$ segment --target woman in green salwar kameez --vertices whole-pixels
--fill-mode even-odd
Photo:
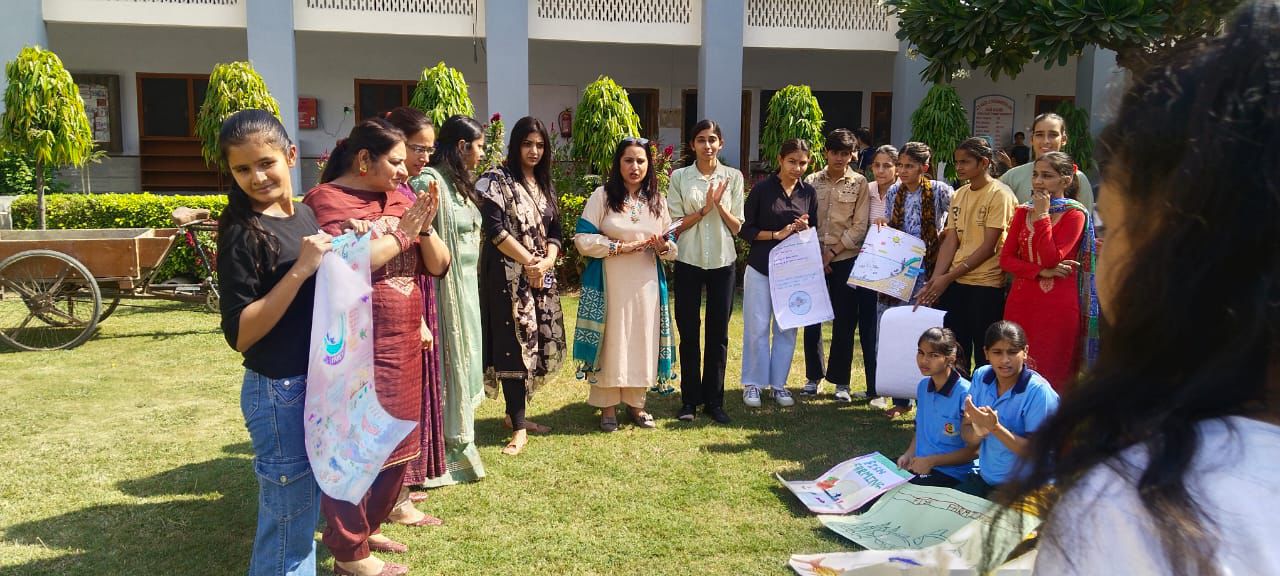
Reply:
[[[481,319],[479,310],[478,265],[481,248],[481,216],[475,199],[473,171],[483,157],[484,133],[480,124],[469,116],[452,116],[441,127],[430,166],[409,182],[415,190],[426,190],[432,181],[439,182],[440,206],[433,227],[452,254],[452,264],[446,274],[435,283],[439,322],[437,348],[442,356],[442,382],[444,389],[444,424],[447,470],[443,476],[425,481],[424,486],[435,487],[479,480],[486,475],[475,444],[474,412],[484,398]]]

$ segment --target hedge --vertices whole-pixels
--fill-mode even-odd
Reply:
[[[134,194],[47,194],[47,228],[54,229],[120,228],[172,228],[170,214],[176,207],[209,208],[216,219],[227,202],[224,195],[176,196],[141,193]],[[578,219],[590,193],[599,183],[599,177],[587,176],[570,190],[560,192],[559,196],[564,244],[564,251],[558,266],[560,283],[567,288],[576,288],[579,282],[582,265],[572,240]],[[176,276],[204,278],[203,268],[196,264],[194,251],[184,243],[178,245],[159,275],[160,280]],[[36,196],[22,195],[15,199],[10,208],[14,229],[31,229],[36,227]],[[209,253],[214,253],[213,238],[200,238]]]

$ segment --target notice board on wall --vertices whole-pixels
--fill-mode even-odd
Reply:
[[[979,137],[985,137],[999,148],[1005,148],[1011,145],[1015,118],[1015,104],[1013,99],[1002,95],[994,94],[979,97],[975,99],[973,116],[972,135]]]

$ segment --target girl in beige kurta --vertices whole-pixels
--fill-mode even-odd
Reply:
[[[619,147],[610,181],[593,192],[584,208],[574,240],[576,248],[585,258],[602,260],[603,266],[603,327],[595,362],[587,362],[582,371],[591,385],[588,403],[602,409],[601,428],[610,432],[617,428],[615,408],[620,402],[628,405],[632,421],[643,428],[653,428],[653,418],[644,410],[646,390],[671,376],[670,367],[674,361],[674,349],[669,346],[670,322],[665,299],[665,282],[658,259],[674,260],[677,246],[662,235],[671,222],[665,201],[654,190],[652,175],[648,173],[650,152],[645,145],[624,143]],[[594,298],[584,294],[583,302],[590,309]]]

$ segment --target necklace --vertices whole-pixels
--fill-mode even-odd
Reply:
[[[624,206],[629,213],[630,220],[634,223],[638,223],[640,219],[640,210],[641,206],[647,203],[647,195],[642,192],[635,196],[628,195],[624,202]]]

